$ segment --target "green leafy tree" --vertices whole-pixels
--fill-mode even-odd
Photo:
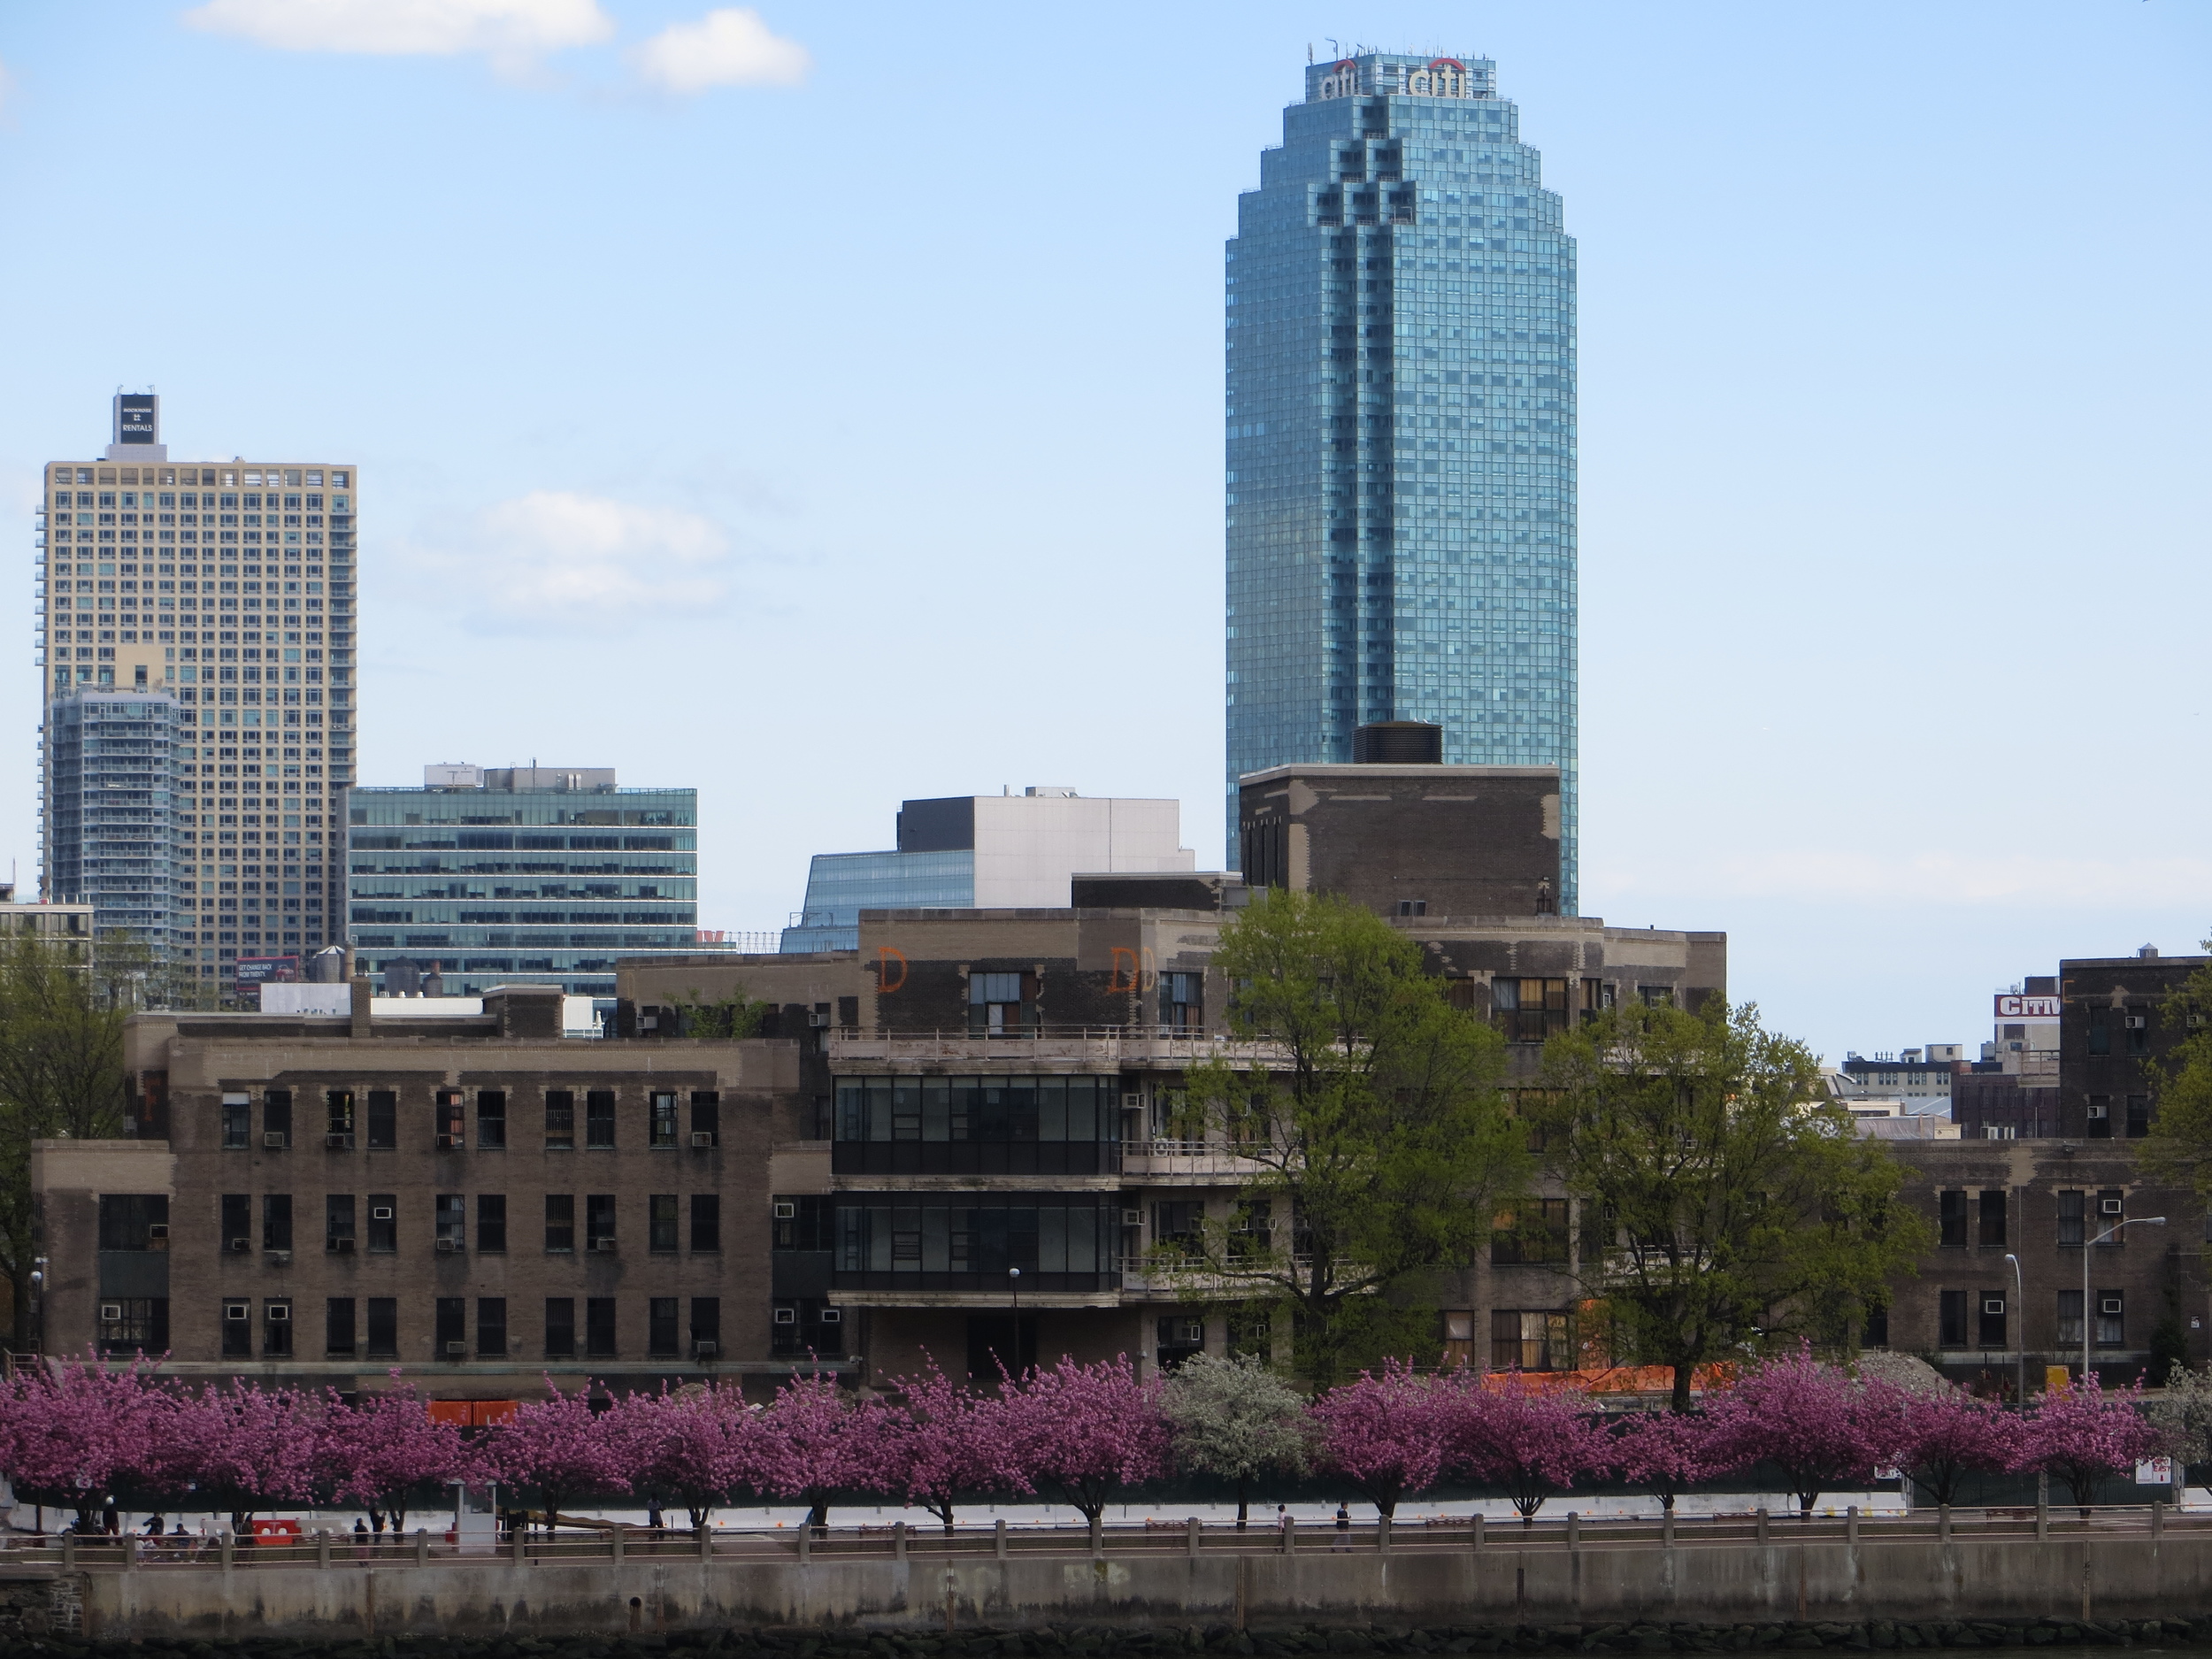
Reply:
[[[1824,1093],[1816,1058],[1797,1041],[1763,1030],[1752,1004],[1732,1010],[1713,998],[1697,1013],[1639,1004],[1609,1010],[1546,1044],[1543,1090],[1531,1095],[1548,1165],[1586,1208],[1582,1248],[1574,1269],[1586,1295],[1601,1301],[1618,1359],[1671,1366],[1673,1408],[1687,1409],[1694,1367],[1815,1337],[1848,1351],[1865,1310],[1883,1300],[1889,1278],[1910,1267],[1929,1240],[1925,1224],[1895,1200],[1902,1172],[1882,1142],[1856,1134],[1847,1113]]]
[[[2182,1038],[2158,1061],[2144,1067],[2157,1097],[2157,1109],[2147,1134],[2137,1149],[2146,1172],[2166,1180],[2189,1183],[2200,1195],[2212,1197],[2212,969],[2199,968],[2160,1005],[2160,1020],[2169,1028],[2182,1031]],[[2204,949],[2212,952],[2212,941],[2205,941]]]
[[[0,941],[0,1271],[10,1279],[13,1298],[12,1346],[19,1349],[31,1346],[31,1277],[36,1256],[29,1167],[32,1142],[39,1138],[107,1138],[119,1133],[127,1118],[128,1082],[123,1044],[124,1020],[134,1009],[137,982],[134,972],[88,962],[70,942],[18,935]]]
[[[712,999],[695,987],[668,999],[667,1004],[679,1022],[678,1033],[684,1037],[724,1040],[747,1039],[758,1036],[773,1003],[750,999],[741,986],[733,985],[726,996]]]
[[[1179,1466],[1207,1472],[1233,1482],[1237,1495],[1237,1525],[1240,1530],[1248,1524],[1248,1488],[1251,1480],[1272,1472],[1301,1473],[1307,1464],[1309,1433],[1305,1397],[1252,1356],[1229,1358],[1198,1354],[1182,1363],[1166,1381],[1162,1407],[1172,1428],[1174,1451]]]
[[[1213,960],[1233,987],[1227,1017],[1232,1036],[1252,1047],[1191,1068],[1185,1111],[1212,1139],[1247,1161],[1232,1210],[1159,1251],[1156,1266],[1181,1279],[1185,1296],[1288,1309],[1295,1371],[1323,1387],[1390,1355],[1421,1357],[1436,1348],[1435,1271],[1463,1266],[1486,1239],[1492,1209],[1519,1189],[1530,1167],[1524,1133],[1510,1118],[1498,1086],[1504,1069],[1503,1041],[1487,1025],[1449,1006],[1418,945],[1364,908],[1333,896],[1270,890],[1225,926]]]

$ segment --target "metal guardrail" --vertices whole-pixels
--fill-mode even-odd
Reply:
[[[788,1560],[1035,1555],[1089,1556],[1221,1553],[1423,1553],[1704,1548],[1819,1542],[1851,1546],[2048,1538],[2212,1536],[2212,1516],[2154,1505],[1921,1509],[1904,1516],[1818,1515],[1801,1519],[1793,1510],[1676,1517],[1586,1518],[1570,1510],[1525,1523],[1471,1516],[1283,1526],[1263,1515],[1240,1529],[1233,1522],[1164,1519],[1096,1527],[914,1525],[903,1522],[850,1528],[710,1529],[705,1532],[619,1527],[582,1534],[528,1532],[465,1548],[426,1530],[369,1538],[332,1530],[283,1542],[178,1533],[157,1537],[71,1534],[15,1535],[0,1541],[0,1564],[50,1565],[71,1571],[157,1571],[399,1566],[470,1566],[629,1560]]]

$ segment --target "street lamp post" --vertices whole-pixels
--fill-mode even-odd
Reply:
[[[2090,1261],[2093,1248],[2131,1225],[2165,1225],[2166,1217],[2162,1217],[2129,1218],[2117,1223],[2096,1235],[2084,1249],[2082,1291],[2082,1377],[2085,1384],[2090,1373],[2091,1357],[2092,1313],[2090,1306]]]
[[[2008,1253],[2004,1258],[2015,1272],[2016,1294],[2014,1314],[2014,1333],[2016,1338],[2017,1370],[2016,1391],[2016,1409],[2024,1412],[2026,1409],[2024,1340],[2025,1337],[2025,1314],[2024,1285],[2020,1261],[2016,1254]]]
[[[1011,1293],[1011,1311],[1012,1331],[1010,1345],[1015,1363],[1013,1370],[1018,1374],[1021,1370],[1020,1333],[1018,1303],[1019,1279],[1022,1271],[1017,1266],[1011,1266],[1008,1269]]]

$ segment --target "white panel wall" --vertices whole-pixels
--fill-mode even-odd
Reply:
[[[1195,852],[1179,846],[1179,802],[1171,799],[1098,799],[1072,796],[977,796],[975,800],[975,903],[978,908],[1064,908],[1070,902],[1070,877],[1076,872],[1166,872],[1195,870]]]

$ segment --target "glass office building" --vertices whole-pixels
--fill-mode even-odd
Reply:
[[[568,995],[611,997],[618,955],[696,949],[696,792],[689,788],[616,788],[612,770],[429,768],[440,781],[419,787],[355,787],[349,799],[347,894],[357,971],[384,992],[393,963],[404,961],[413,974],[437,970],[444,995],[474,995],[499,984],[558,984]]]
[[[1492,62],[1365,53],[1308,69],[1304,101],[1286,110],[1283,146],[1263,152],[1260,188],[1240,196],[1238,234],[1226,249],[1227,784],[1233,864],[1238,777],[1292,762],[1350,762],[1356,726],[1399,718],[1441,724],[1448,764],[1557,764],[1563,772],[1563,914],[1577,911],[1577,701],[1575,243],[1563,232],[1561,198],[1541,187],[1538,151],[1519,142],[1516,106],[1497,97]]]
[[[862,910],[969,909],[975,905],[975,852],[971,849],[909,852],[894,850],[815,855],[811,859],[803,910],[781,934],[780,950],[787,952],[857,949],[859,914]]]
[[[198,931],[193,917],[178,917],[182,932],[172,936],[172,905],[186,906],[196,871],[173,842],[173,757],[192,751],[191,713],[182,712],[173,694],[72,687],[50,697],[43,734],[45,868],[49,888],[92,905],[95,931],[127,930],[136,939],[162,951]],[[295,912],[301,907],[297,867],[291,886]],[[236,930],[241,918],[228,914],[219,926]],[[237,883],[226,882],[226,892],[236,894]]]

